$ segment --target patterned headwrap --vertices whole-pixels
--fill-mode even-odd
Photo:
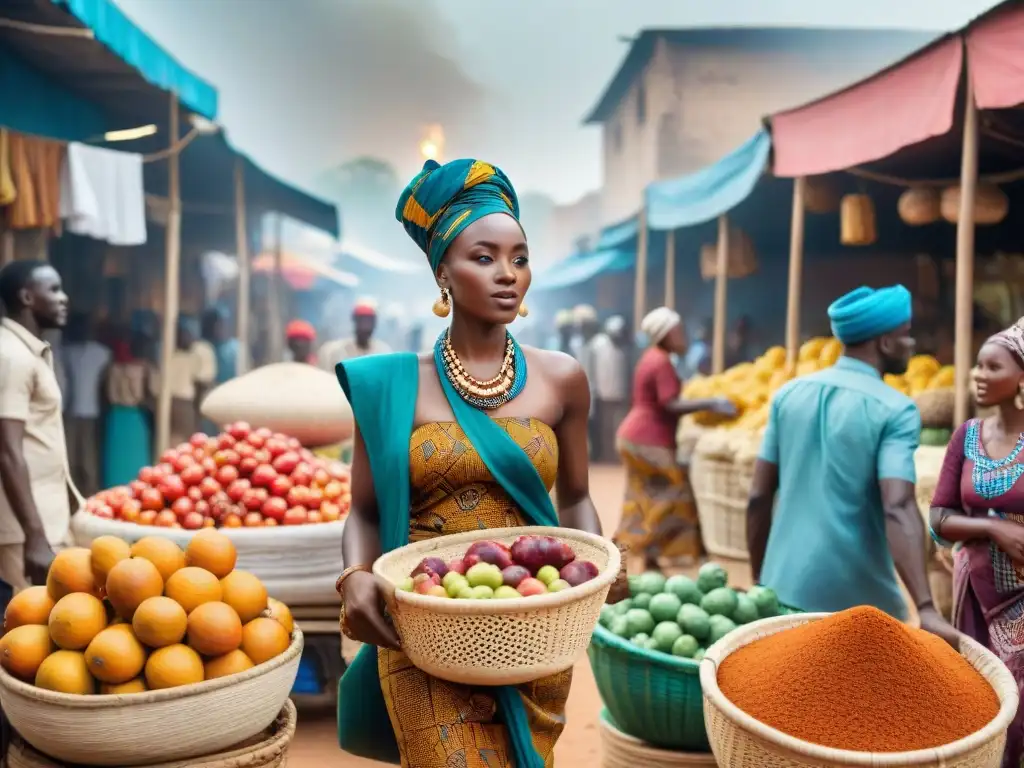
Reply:
[[[910,292],[901,284],[874,290],[863,285],[844,295],[831,304],[828,309],[833,335],[845,345],[858,344],[891,332],[910,321],[912,317],[912,300]]]
[[[1017,322],[1006,329],[990,337],[985,344],[994,344],[1002,347],[1008,350],[1023,370],[1024,368],[1024,318],[1020,318]]]
[[[519,220],[519,205],[517,196],[511,182],[500,169],[481,161],[462,158],[443,165],[428,159],[421,171],[401,193],[396,210],[396,219],[401,222],[409,235],[427,256],[433,271],[437,269],[448,247],[466,227],[483,217],[495,213],[505,213]]]

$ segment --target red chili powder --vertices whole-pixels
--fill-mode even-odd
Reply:
[[[718,684],[723,694],[738,707],[762,723],[807,742],[839,749],[872,752],[899,752],[938,747],[975,733],[995,718],[1001,704],[989,683],[964,659],[941,638],[903,624],[873,607],[857,607],[758,640],[728,655],[718,670]]]

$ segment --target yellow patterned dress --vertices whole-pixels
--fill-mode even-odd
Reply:
[[[405,768],[512,768],[507,734],[503,725],[495,721],[495,701],[485,690],[457,685],[431,677],[412,665],[404,653],[379,649],[378,662],[381,685]],[[456,422],[429,423],[413,430],[410,449],[411,514],[410,537],[411,542],[478,529],[507,527],[527,524],[504,491],[497,483]],[[535,745],[548,767],[553,766],[553,747],[565,724],[565,706],[571,682],[571,669],[518,687],[524,698]],[[536,419],[505,419],[495,420],[527,453],[549,491],[557,475],[558,444],[552,429]]]

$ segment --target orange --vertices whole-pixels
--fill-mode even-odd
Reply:
[[[27,681],[33,680],[39,667],[55,648],[45,625],[23,625],[7,632],[0,641],[0,664],[9,674]]]
[[[46,586],[51,597],[56,601],[69,594],[76,592],[81,592],[98,595],[98,586],[93,575],[92,564],[92,555],[89,549],[78,547],[63,550],[56,555],[48,573]]]
[[[158,648],[179,643],[185,635],[187,624],[187,616],[183,608],[175,601],[167,597],[157,596],[146,599],[137,609],[132,620],[132,627],[139,640],[151,648]]]
[[[143,670],[146,659],[146,650],[134,634],[131,627],[125,623],[103,629],[89,644],[84,654],[90,673],[102,683],[115,684],[124,684],[140,675]]]
[[[290,646],[290,638],[282,625],[273,619],[265,617],[260,617],[246,624],[243,628],[241,650],[257,665],[263,663],[283,653]]]
[[[84,593],[72,593],[59,600],[51,612],[48,623],[50,635],[57,646],[65,650],[84,650],[98,633],[107,627],[106,609],[101,601],[93,595]]]
[[[9,603],[4,614],[4,631],[10,631],[21,626],[34,624],[39,625],[46,625],[49,615],[56,601],[51,598],[45,586],[33,586],[25,589],[15,595]]]
[[[202,568],[212,573],[219,578],[224,578],[234,569],[237,558],[237,553],[234,545],[230,538],[221,532],[214,530],[205,529],[193,536],[186,549],[186,565]]]
[[[261,615],[268,608],[268,596],[266,588],[258,578],[249,572],[238,570],[234,570],[221,580],[222,592],[222,600],[235,609],[243,624]]]
[[[106,584],[107,598],[119,616],[131,621],[135,611],[142,602],[149,598],[161,595],[164,589],[164,582],[157,567],[151,562],[142,558],[130,558],[119,562],[111,568]]]
[[[220,656],[238,648],[242,639],[242,624],[236,611],[224,602],[209,602],[196,607],[188,616],[188,645],[204,656]]]
[[[205,662],[205,679],[209,680],[242,672],[253,667],[253,663],[243,651],[236,649],[226,654],[212,658]]]
[[[95,681],[91,676],[83,653],[69,650],[58,650],[45,659],[40,666],[35,677],[35,686],[44,689],[68,694],[87,695],[95,693]]]
[[[130,557],[130,545],[123,540],[114,536],[101,536],[93,541],[90,547],[92,568],[96,584],[102,586],[106,584],[108,573],[115,564]]]
[[[294,620],[290,610],[286,604],[273,598],[268,598],[268,609],[265,615],[277,621],[283,626],[290,637],[294,631]]]
[[[172,541],[158,536],[147,536],[134,543],[131,548],[131,557],[149,560],[156,566],[165,583],[172,574],[185,566],[185,555],[179,546]]]
[[[222,601],[222,588],[219,580],[210,572],[197,567],[185,567],[174,573],[165,586],[164,594],[179,603],[187,614],[203,603]]]
[[[185,645],[175,644],[154,651],[145,665],[145,677],[147,685],[151,690],[171,688],[201,682],[204,678],[204,669],[202,659],[194,650]]]
[[[148,690],[144,678],[141,676],[122,684],[101,684],[99,694],[118,695],[141,693]]]

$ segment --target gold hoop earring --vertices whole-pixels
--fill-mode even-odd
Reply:
[[[527,305],[524,300],[520,305],[517,312],[519,317],[524,318],[528,317],[529,311]]]
[[[432,307],[432,311],[437,317],[442,318],[448,317],[451,310],[451,304],[448,291],[444,288],[441,288],[441,294],[439,299],[435,301]]]

